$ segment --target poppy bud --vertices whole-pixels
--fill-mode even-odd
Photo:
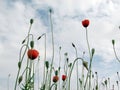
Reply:
[[[72,66],[72,63],[71,63],[67,66],[70,67]]]
[[[30,19],[30,24],[33,24],[34,20],[32,19]]]
[[[52,13],[53,13],[53,11],[50,7],[49,12]]]
[[[46,68],[48,69],[49,67],[49,62],[47,60],[45,63]]]
[[[115,44],[115,40],[112,40],[112,44],[114,45]]]
[[[82,86],[82,81],[79,77],[79,81]]]
[[[36,39],[38,40],[42,37],[40,36]]]
[[[94,55],[95,51],[94,47],[93,49],[92,47],[92,57]]]
[[[67,64],[69,62],[69,58],[66,58]]]
[[[21,67],[21,62],[19,60],[18,65],[19,70]]]
[[[87,19],[83,20],[82,23],[83,27],[87,28],[89,24],[89,20]]]
[[[119,72],[116,73],[119,74]]]
[[[34,48],[34,41],[31,41],[30,44],[31,48]]]
[[[72,42],[72,46],[75,47],[75,46]]]
[[[118,84],[118,81],[115,82]]]
[[[105,85],[107,85],[107,80],[104,81]]]
[[[59,79],[59,78],[56,74],[53,78],[53,82],[56,83]]]
[[[66,56],[69,54],[67,52],[63,54]]]
[[[83,60],[83,65],[88,71],[88,62],[84,61]]]
[[[60,72],[61,67],[59,67],[58,69]]]
[[[55,73],[56,77],[58,75],[58,71],[56,69]]]
[[[97,75],[97,72],[94,73]]]
[[[97,89],[95,90],[98,90],[98,85],[97,84],[95,88]]]
[[[66,75],[62,75],[62,80],[65,81],[67,77]]]
[[[59,48],[61,51],[61,46]]]
[[[33,60],[37,58],[39,54],[39,52],[37,50],[33,49],[29,49],[27,53],[29,59]]]
[[[22,44],[24,44],[26,40],[24,39],[22,42]]]
[[[23,77],[21,75],[18,80],[19,85],[22,81]]]

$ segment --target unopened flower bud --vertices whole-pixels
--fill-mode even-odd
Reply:
[[[46,68],[48,69],[49,67],[49,62],[47,60],[45,63]]]
[[[75,47],[75,46],[72,42],[72,46]]]
[[[32,19],[30,19],[30,24],[33,24],[34,20]]]
[[[56,77],[58,75],[58,71],[56,69],[55,73]]]
[[[23,78],[22,75],[21,75],[18,80],[19,85],[21,83]]]
[[[21,66],[21,61],[19,61],[18,63],[18,67],[20,70]]]
[[[114,45],[115,44],[115,40],[112,40],[112,44]]]
[[[84,61],[83,60],[83,65],[88,71],[88,62]]]
[[[22,44],[24,44],[26,40],[24,39],[22,42]]]
[[[93,49],[92,47],[92,57],[94,55],[95,51],[94,47]]]

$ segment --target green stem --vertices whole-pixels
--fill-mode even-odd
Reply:
[[[49,90],[52,90],[52,88],[55,84],[56,87],[58,85],[55,83],[53,83],[50,88]]]
[[[90,59],[91,58],[91,54],[90,49],[91,51],[88,38],[88,31],[86,27],[86,39],[88,48],[89,54]]]
[[[60,69],[61,59],[61,47],[59,47],[59,69],[58,67],[59,73],[59,78],[60,76],[60,71],[61,67]],[[60,90],[60,79],[59,81],[59,90]]]
[[[28,47],[29,49],[28,45],[23,45],[20,50],[20,57],[22,52],[23,47],[26,47],[22,57],[23,58],[19,57],[19,62],[21,63],[17,73],[17,77],[16,78],[14,90],[16,90],[17,86],[17,83],[20,72],[22,63],[27,49]]]
[[[29,28],[27,38],[28,36],[27,44],[25,45],[26,47],[22,57],[21,59],[21,53],[22,49],[21,49],[20,54],[19,58],[20,56],[19,61],[19,63],[20,61],[22,66],[22,62],[26,52],[28,48],[29,40],[29,35],[32,25],[31,23]],[[16,80],[14,90],[16,90],[17,85],[17,81],[20,73],[21,67],[20,67],[18,71]],[[24,46],[24,45],[23,44],[23,46]],[[26,78],[27,78],[27,77],[26,76]]]
[[[45,38],[44,45],[44,51],[45,49],[44,56],[44,64],[43,77],[43,83],[45,83],[45,67],[46,55],[46,34],[44,34]]]
[[[52,54],[52,58],[50,70],[49,81],[49,88],[51,84],[51,77],[53,64],[54,58],[54,39],[53,35],[54,37],[53,32],[53,26],[51,13],[53,12],[50,12],[50,20],[51,28],[52,40],[52,50],[53,48],[52,52],[53,50]]]
[[[120,61],[120,60],[117,55],[114,44],[113,47],[113,48],[115,56],[118,61],[119,63]]]
[[[9,86],[10,78],[10,73],[8,76],[7,86],[8,84],[7,88],[8,86],[8,90],[9,90]]]
[[[76,69],[77,81],[76,79],[77,83],[77,90],[79,90],[79,84],[78,71],[78,61],[76,61]],[[74,44],[74,46],[76,55],[76,59],[78,57],[77,48],[75,46]]]
[[[90,62],[89,69],[87,75],[85,84],[84,88],[86,88],[86,86],[88,78],[89,76],[89,89],[91,89],[91,72],[92,60],[93,56],[91,54],[89,42],[88,37],[87,27],[86,29],[86,38],[88,49],[90,58]]]
[[[82,64],[82,88],[81,86],[82,89],[80,90],[83,90],[84,84],[84,66]]]
[[[83,59],[81,58],[76,58],[74,61],[69,74],[68,77],[69,77],[68,86],[68,90],[70,90],[70,81],[73,69],[75,64],[77,60],[82,60],[83,62]]]

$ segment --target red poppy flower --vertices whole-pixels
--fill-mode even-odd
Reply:
[[[67,77],[66,75],[62,75],[62,80],[65,81]]]
[[[29,49],[27,53],[29,59],[33,60],[37,58],[39,54],[39,52],[37,50],[33,49]]]
[[[60,79],[59,78],[56,74],[53,78],[53,82],[57,83],[56,82]]]
[[[87,28],[89,24],[89,20],[87,19],[86,19],[82,21],[82,25],[86,28]]]

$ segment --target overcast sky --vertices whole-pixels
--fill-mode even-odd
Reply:
[[[10,73],[10,81],[13,83],[10,83],[11,89],[9,90],[13,90],[16,75],[17,71],[17,64],[19,57],[19,52],[22,45],[21,43],[24,38],[26,37],[28,30],[29,25],[29,21],[32,17],[34,19],[34,23],[31,31],[34,35],[35,39],[44,33],[48,34],[47,35],[47,59],[48,59],[52,56],[51,51],[51,37],[50,29],[49,16],[48,12],[49,8],[52,8],[54,12],[52,16],[54,27],[55,52],[55,60],[57,60],[59,56],[58,53],[59,46],[63,47],[62,48],[62,52],[61,50],[63,57],[65,52],[68,52],[71,62],[72,62],[75,57],[75,53],[74,49],[71,44],[71,42],[75,44],[78,50],[78,55],[81,56],[84,51],[86,52],[85,57],[87,61],[88,52],[85,37],[85,28],[82,26],[81,21],[86,18],[90,20],[90,24],[88,28],[90,47],[95,49],[95,55],[93,59],[93,72],[97,71],[101,80],[102,76],[107,78],[110,77],[114,82],[112,83],[115,83],[117,79],[116,76],[116,72],[120,72],[120,64],[115,58],[114,53],[112,47],[111,40],[114,39],[116,40],[116,47],[117,53],[120,53],[120,31],[119,27],[120,23],[120,0],[0,0],[0,72],[0,90],[7,90],[7,86],[6,88],[8,76]],[[36,39],[35,46],[40,52],[41,57],[43,60],[44,50],[44,40],[38,41]],[[58,64],[57,61],[54,62],[55,68]],[[62,58],[62,63],[64,62],[64,58]],[[42,69],[42,63],[41,65],[40,69],[41,67]]]

